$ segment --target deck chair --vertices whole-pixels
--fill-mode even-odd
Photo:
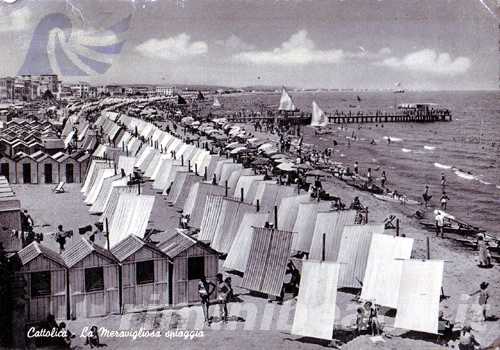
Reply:
[[[58,193],[63,193],[65,192],[64,188],[65,182],[60,182],[53,190],[53,192]]]

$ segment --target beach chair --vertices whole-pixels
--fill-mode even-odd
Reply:
[[[66,182],[60,182],[53,190],[53,192],[58,193],[64,193],[65,191],[64,187],[65,183]]]

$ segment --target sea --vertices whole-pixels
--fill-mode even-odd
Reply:
[[[466,222],[480,227],[500,238],[500,91],[439,91],[394,93],[390,92],[289,92],[296,106],[300,111],[310,112],[313,99],[326,114],[338,111],[364,112],[377,111],[393,112],[399,103],[436,103],[451,110],[453,120],[449,122],[421,123],[346,124],[342,127],[336,124],[330,125],[332,134],[315,136],[312,128],[303,126],[304,142],[312,144],[319,150],[334,147],[334,160],[352,168],[356,160],[362,175],[370,167],[376,179],[384,169],[388,178],[387,186],[420,202],[426,185],[430,185],[431,203],[437,207],[442,193],[441,176],[445,176],[447,184],[445,190],[449,198],[447,212]],[[225,110],[240,111],[260,111],[266,108],[277,109],[281,93],[269,93],[224,95],[220,98]],[[335,139],[337,146],[332,145]],[[370,144],[373,139],[376,145]]]

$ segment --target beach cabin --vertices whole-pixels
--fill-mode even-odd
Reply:
[[[169,305],[169,257],[153,244],[149,243],[134,235],[130,235],[115,245],[111,251],[121,264],[121,308],[122,312],[146,310]]]
[[[177,234],[163,242],[158,246],[162,251],[172,259],[172,293],[171,304],[177,306],[195,304],[200,302],[198,291],[198,283],[202,275],[206,276],[207,280],[215,283],[215,278],[218,271],[218,256],[217,252],[201,242],[187,235],[178,230]],[[214,299],[217,296],[213,294]]]
[[[49,248],[34,241],[17,253],[21,266],[20,270],[16,274],[22,276],[27,283],[26,308],[26,315],[28,323],[40,322],[46,320],[48,314],[54,315],[57,320],[67,319],[68,314],[67,305],[66,282],[67,272],[64,261],[61,256]]]
[[[74,157],[79,164],[79,170],[80,183],[81,181],[82,183],[86,176],[90,163],[91,159],[91,155],[87,153],[78,157]]]
[[[17,183],[16,172],[16,162],[12,159],[10,157],[4,156],[0,158],[0,175],[5,177],[9,183]]]
[[[19,251],[22,247],[22,241],[19,233],[21,230],[21,207],[20,202],[16,197],[5,177],[0,176],[0,242],[3,244],[3,248],[8,252],[14,252]]]
[[[119,304],[119,265],[117,259],[107,250],[97,245],[90,242],[86,238],[81,238],[61,255],[68,269],[69,283],[69,300],[71,319],[89,317],[103,316],[112,313],[119,313],[120,309]]]
[[[59,173],[60,181],[67,183],[81,183],[81,176],[80,178],[81,170],[80,163],[75,159],[67,154],[65,154],[57,158],[58,165],[59,169]]]
[[[59,183],[59,163],[48,154],[44,154],[36,159],[38,168],[37,170],[38,178],[38,183],[42,184],[46,184]]]
[[[18,153],[14,159],[16,161],[17,177],[17,183],[24,184],[38,183],[38,176],[37,172],[38,166],[37,162],[31,157],[28,154],[20,152],[22,153]]]

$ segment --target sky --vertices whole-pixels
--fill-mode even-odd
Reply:
[[[40,69],[60,74],[64,82],[87,81],[93,84],[206,84],[239,87],[259,85],[286,86],[308,88],[346,88],[393,89],[398,81],[404,89],[427,90],[452,90],[497,89],[499,80],[499,13],[494,0],[201,0],[0,0],[0,76],[11,76],[23,72],[36,74]]]

